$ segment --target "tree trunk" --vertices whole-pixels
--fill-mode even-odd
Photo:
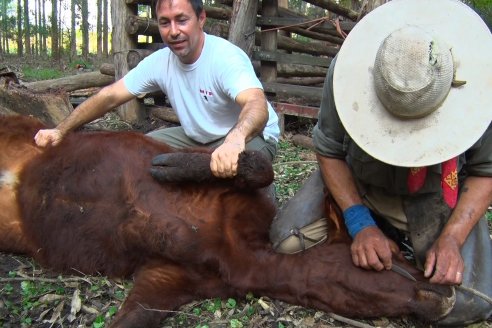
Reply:
[[[25,54],[28,56],[32,55],[31,54],[31,40],[30,42],[31,35],[30,31],[29,10],[29,2],[28,0],[24,0],[24,27],[25,47]]]
[[[103,63],[100,67],[99,72],[105,75],[109,75],[114,77],[115,75],[115,68],[114,64],[107,63]]]
[[[58,2],[55,0],[52,3],[51,27],[51,44],[52,58],[57,61],[60,60],[60,54],[58,40],[58,32],[59,34],[58,27]]]
[[[102,24],[103,26],[102,7],[103,7],[102,0],[97,0],[97,21],[96,25],[97,43],[97,57],[101,59],[103,52],[102,42],[103,44],[103,34],[102,36],[103,31]]]
[[[47,55],[47,38],[46,19],[46,3],[47,2],[39,0],[41,1],[41,14],[42,20],[41,18],[42,26],[42,43],[41,41],[42,47],[42,53],[45,55]]]
[[[34,36],[33,55],[37,57],[39,54],[39,49],[38,44],[39,46],[38,33],[36,32],[35,31]],[[36,0],[34,0],[34,26],[35,26],[38,31],[39,29],[37,26],[39,12],[38,1]]]
[[[309,137],[304,135],[297,134],[292,137],[292,141],[295,145],[303,147],[314,151],[315,149],[314,144],[312,138]]]
[[[278,36],[278,49],[281,49],[302,53],[305,53],[317,56],[322,55],[333,57],[339,52],[339,48],[335,46],[330,46],[326,43],[318,42],[313,41],[308,43],[304,42],[297,41],[289,37]],[[257,47],[261,45],[261,37],[260,32],[257,32],[256,43]],[[276,51],[277,49],[273,49],[269,51]]]
[[[17,18],[18,16],[17,25],[17,30],[18,34],[17,43],[17,53],[19,57],[23,55],[23,46],[22,37],[23,33],[22,26],[22,4],[21,0],[17,0]]]
[[[109,54],[109,48],[108,50],[109,45],[109,41],[108,12],[108,0],[103,0],[103,54],[107,57]]]
[[[8,53],[8,33],[10,30],[9,26],[8,28],[7,17],[7,2],[3,0],[2,5],[2,25],[3,23],[2,30],[3,34],[2,43],[2,47],[3,53]]]
[[[135,36],[128,35],[125,30],[125,18],[131,15],[136,15],[137,7],[136,5],[127,5],[122,1],[113,1],[111,10],[113,26],[114,26],[112,37],[115,68],[115,80],[122,78],[129,70],[129,69],[126,59],[128,49],[133,49],[137,48],[137,41]],[[145,117],[145,112],[138,101],[134,99],[120,106],[118,110],[119,115],[124,121],[134,123],[142,121]]]
[[[70,53],[72,58],[74,58],[77,56],[76,29],[76,1],[78,0],[71,0],[71,27],[70,36],[71,34],[70,41]]]
[[[37,4],[38,16],[37,24],[38,26],[37,31],[38,39],[38,43],[39,55],[40,57],[43,53],[43,43],[42,45],[43,40],[42,21],[42,11],[41,0],[36,0]]]
[[[137,66],[140,61],[154,52],[153,50],[137,49],[133,49],[128,51],[127,58],[128,67],[131,69]]]
[[[82,27],[81,25],[82,31],[82,55],[84,59],[88,59],[89,49],[89,33],[88,12],[88,0],[82,0],[81,2],[82,14]]]
[[[355,21],[357,20],[359,16],[358,12],[340,5],[335,1],[333,0],[304,0],[304,1],[332,12],[343,16]]]
[[[70,114],[73,109],[68,98],[67,94],[63,92],[37,93],[28,90],[24,88],[15,86],[11,84],[6,87],[0,86],[0,114],[5,115],[14,115],[18,114],[32,116],[38,118],[49,127],[54,127]]]
[[[149,114],[154,117],[170,122],[175,123],[180,123],[179,119],[173,109],[168,107],[156,106],[150,106],[148,108],[149,110]]]
[[[238,0],[234,0],[228,40],[245,51],[247,55],[251,58],[253,47],[255,43],[255,38],[256,18],[258,7],[258,1]]]
[[[311,86],[322,85],[324,82],[325,77],[301,77],[303,78],[295,77],[290,78],[286,77],[278,77],[276,81],[277,83],[288,84],[298,85],[305,86]]]
[[[113,76],[106,75],[99,72],[90,72],[56,79],[39,81],[35,82],[27,83],[24,85],[30,90],[38,92],[42,92],[50,90],[56,90],[61,89],[67,92],[92,87],[102,87],[110,84],[115,81]]]

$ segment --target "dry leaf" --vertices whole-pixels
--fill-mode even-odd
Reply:
[[[77,313],[80,311],[82,305],[80,295],[80,291],[79,289],[75,289],[72,297],[70,313],[68,317],[69,322],[73,322],[76,318]]]

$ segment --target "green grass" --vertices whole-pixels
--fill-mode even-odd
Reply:
[[[64,74],[61,70],[53,68],[37,68],[26,66],[27,67],[23,67],[22,71],[24,79],[24,80],[29,81],[34,81],[47,80],[59,78],[64,76]]]
[[[310,152],[302,147],[294,146],[291,142],[281,140],[279,144],[278,152],[274,164],[275,180],[276,196],[280,205],[284,203],[293,196],[302,185],[305,179],[317,168],[317,164],[312,161],[303,159],[303,153]]]

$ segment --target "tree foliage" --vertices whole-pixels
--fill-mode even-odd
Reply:
[[[467,4],[477,12],[488,26],[491,31],[492,31],[492,0],[462,0],[463,2]]]
[[[16,53],[20,56],[27,55],[45,55],[49,53],[53,58],[69,54],[73,57],[79,52],[86,57],[91,49],[94,54],[96,46],[102,50],[96,52],[100,55],[108,55],[109,48],[108,44],[109,40],[108,13],[110,0],[99,0],[95,2],[84,0],[0,0],[0,55]],[[97,20],[97,23],[89,24],[89,14],[92,19]]]

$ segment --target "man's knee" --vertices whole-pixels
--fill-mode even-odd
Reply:
[[[462,249],[462,254],[465,264],[465,270],[462,284],[456,288],[457,292],[455,305],[451,313],[440,322],[441,325],[460,326],[479,321],[487,320],[492,314],[492,242],[490,238],[486,219],[482,218],[480,222],[476,225],[468,237]]]
[[[264,140],[261,136],[257,136],[251,140],[246,144],[246,149],[249,150],[254,150],[259,151],[262,153],[273,162],[277,152],[277,142],[276,142],[272,140]]]

